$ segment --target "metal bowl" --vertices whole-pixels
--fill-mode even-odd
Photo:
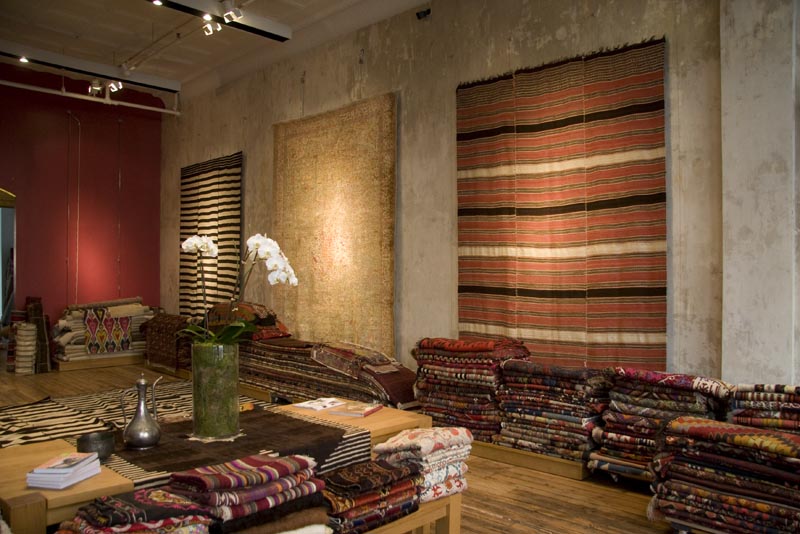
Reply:
[[[97,452],[98,457],[101,461],[107,458],[115,450],[116,440],[114,431],[99,431],[81,435],[77,440],[77,451],[82,452]]]

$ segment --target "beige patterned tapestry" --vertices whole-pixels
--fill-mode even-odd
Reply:
[[[394,288],[394,233],[396,126],[395,95],[387,94],[320,115],[275,125],[274,129],[275,165],[273,235],[290,259],[299,279],[298,287],[273,286],[273,308],[297,338],[312,341],[346,341],[369,347],[394,356],[393,306]]]

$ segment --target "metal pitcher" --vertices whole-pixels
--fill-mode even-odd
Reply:
[[[138,399],[136,411],[128,424],[125,409],[125,391],[122,392],[121,405],[123,416],[123,424],[125,428],[123,432],[123,439],[127,447],[133,449],[149,449],[158,444],[161,436],[161,431],[157,421],[156,394],[156,386],[163,377],[156,379],[152,385],[152,417],[148,409],[147,402],[147,381],[142,373],[141,378],[135,383],[138,391]]]

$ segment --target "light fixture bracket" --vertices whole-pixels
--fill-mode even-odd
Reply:
[[[162,0],[162,6],[189,14],[194,16],[201,17],[205,14],[211,15],[213,21],[226,24],[230,27],[277,41],[284,42],[292,38],[292,29],[288,26],[272,20],[249,13],[245,14],[238,20],[226,20],[225,16],[226,10],[221,2],[214,0]],[[153,0],[147,0],[151,5]]]

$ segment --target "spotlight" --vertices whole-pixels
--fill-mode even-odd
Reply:
[[[103,85],[101,83],[98,79],[93,79],[90,83],[88,90],[88,94],[91,96],[97,96],[101,93],[103,89]]]
[[[22,63],[27,63],[30,61],[24,56],[23,56],[19,58],[19,61]]]
[[[206,21],[210,21],[212,20],[212,16],[210,14],[206,13],[202,16],[202,19]]]
[[[233,22],[239,20],[242,16],[242,11],[235,7],[233,0],[223,0],[222,4],[224,12],[223,17],[225,23]]]
[[[208,36],[212,35],[216,31],[221,31],[222,27],[220,23],[207,22],[203,27],[204,34]]]
[[[153,0],[152,3],[157,6],[162,6],[163,4],[161,0]]]
[[[226,23],[233,22],[239,20],[242,16],[242,12],[238,8],[234,8],[230,11],[226,11],[223,15],[223,17]]]
[[[431,14],[431,8],[427,8],[427,9],[416,12],[416,16],[418,20],[421,20],[427,17]]]
[[[111,92],[116,92],[122,89],[123,85],[121,81],[113,81],[109,83],[108,87]]]

